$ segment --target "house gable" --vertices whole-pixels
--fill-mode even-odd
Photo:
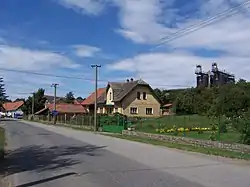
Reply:
[[[112,87],[108,86],[107,88],[106,97],[106,105],[114,105],[114,101],[113,103],[114,97],[114,93]]]
[[[125,115],[131,115],[131,107],[133,108],[137,108],[137,115],[140,116],[148,116],[146,113],[146,108],[151,108],[153,112],[152,113],[153,116],[160,116],[161,112],[160,108],[161,104],[159,100],[153,91],[153,89],[148,85],[138,85],[134,88],[133,88],[131,92],[129,93],[121,100],[121,104]],[[137,99],[137,93],[140,93],[140,99]],[[146,93],[146,99],[143,98],[143,93]]]

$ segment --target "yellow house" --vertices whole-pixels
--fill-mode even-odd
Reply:
[[[154,93],[153,89],[144,81],[140,79],[135,81],[132,79],[125,82],[116,83],[118,82],[111,82],[107,84],[106,91],[98,99],[97,104],[98,102],[98,113],[112,114],[117,112],[128,116],[153,117],[158,117],[161,115],[161,111],[160,107],[161,105],[160,101]]]

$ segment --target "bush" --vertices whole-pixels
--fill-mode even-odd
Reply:
[[[227,124],[224,122],[220,124],[219,127],[219,132],[222,133],[227,133],[228,132],[227,128]]]
[[[243,119],[245,120],[241,120],[241,127],[242,127],[240,131],[241,132],[241,136],[240,141],[241,143],[250,145],[250,123],[249,119]]]
[[[212,131],[209,137],[209,138],[211,141],[215,141],[216,139],[216,132],[214,131]]]
[[[216,131],[218,127],[218,125],[216,124],[211,124],[211,129],[212,131]]]
[[[178,134],[178,129],[176,125],[174,125],[173,128],[174,135],[177,136]]]

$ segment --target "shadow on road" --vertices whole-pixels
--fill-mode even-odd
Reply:
[[[55,180],[70,176],[75,175],[78,173],[70,172],[72,173],[68,173],[52,177],[44,179],[37,181],[24,184],[16,186],[17,187],[29,187],[41,184]]]
[[[0,164],[0,174],[10,175],[21,172],[28,171],[33,171],[40,172],[48,170],[55,170],[60,168],[68,167],[82,162],[83,161],[78,159],[82,157],[73,157],[79,154],[83,155],[92,156],[101,156],[101,150],[104,146],[99,147],[90,145],[84,146],[58,146],[60,147],[55,146],[51,147],[35,146],[29,146],[18,149],[9,153],[6,157],[5,161]]]

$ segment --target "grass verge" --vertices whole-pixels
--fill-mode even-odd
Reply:
[[[23,121],[34,122],[43,124],[48,125],[61,127],[65,127],[77,130],[88,131],[93,131],[92,129],[88,128],[85,126],[81,126],[66,124],[58,123],[55,125],[51,122],[45,121],[33,120],[29,120],[23,119]]]
[[[114,137],[128,140],[133,141],[149,144],[166,147],[173,148],[181,150],[195,152],[211,155],[213,155],[225,157],[237,159],[250,160],[250,154],[248,153],[242,153],[231,151],[221,149],[211,148],[200,147],[191,145],[181,144],[166,142],[161,141],[147,138],[144,138],[132,136],[123,135],[115,134],[105,134],[103,135]]]
[[[118,138],[144,143],[153,145],[162,146],[170,148],[173,148],[181,150],[195,152],[200,153],[225,157],[237,159],[250,160],[250,153],[243,153],[231,151],[215,148],[208,148],[195,146],[191,145],[174,143],[161,141],[148,138],[144,138],[140,137],[123,135],[119,134],[104,133],[100,133],[103,135]],[[76,130],[89,131],[94,131],[89,129],[85,129],[80,127],[68,125],[55,125],[57,126],[61,126],[71,128]],[[52,124],[47,122],[41,121],[33,121],[36,122],[41,123],[49,125],[54,125]]]
[[[4,158],[4,154],[5,140],[5,129],[0,127],[0,159],[3,159]]]

